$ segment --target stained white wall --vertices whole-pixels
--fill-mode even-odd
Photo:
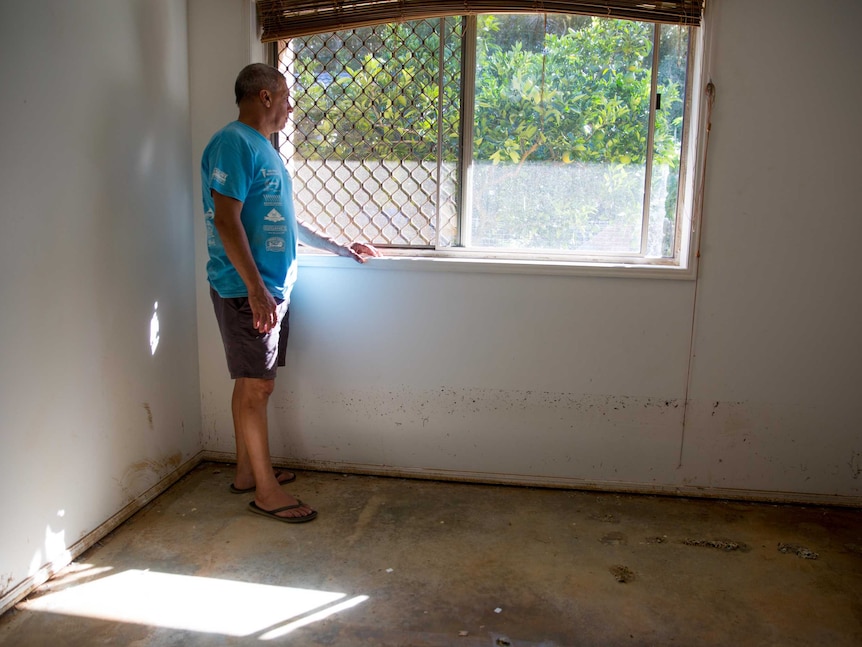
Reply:
[[[696,282],[465,271],[429,261],[379,261],[360,268],[343,259],[305,261],[293,302],[288,366],[278,378],[271,415],[273,452],[278,458],[313,466],[512,481],[805,500],[861,501],[862,437],[857,368],[862,365],[860,267],[854,252],[862,237],[858,184],[862,131],[857,126],[862,58],[857,32],[862,6],[854,0],[833,0],[825,12],[801,0],[709,0],[709,77],[718,88],[708,162],[700,275]],[[220,1],[218,39],[192,38],[193,60],[212,55],[229,64],[193,88],[193,104],[226,121],[235,115],[228,92],[248,46],[247,30],[237,18],[240,2]],[[233,452],[229,402],[230,384],[209,306],[201,308],[200,336],[205,447],[216,452]],[[196,154],[219,123],[207,123],[207,132],[194,131]],[[199,291],[205,258],[199,230]]]
[[[712,75],[717,91],[709,165],[692,377],[685,440],[683,479],[697,485],[770,491],[862,494],[862,399],[859,394],[862,359],[862,267],[858,260],[862,229],[862,201],[859,188],[862,175],[862,128],[858,125],[862,94],[862,46],[855,30],[862,21],[862,3],[851,0],[831,0],[827,2],[719,0],[712,5],[714,53]]]
[[[195,306],[188,83],[186,0],[32,0],[0,3],[0,203],[2,230],[0,237],[0,492],[0,599],[53,562],[62,563],[66,550],[201,450]],[[159,346],[151,353],[150,328],[158,301]]]

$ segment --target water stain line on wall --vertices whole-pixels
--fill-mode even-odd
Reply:
[[[154,430],[153,417],[152,411],[150,406],[148,402],[141,403],[147,414],[148,423],[150,430]]]

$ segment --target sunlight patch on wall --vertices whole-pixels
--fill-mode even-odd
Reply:
[[[157,300],[154,304],[154,311],[150,323],[150,342],[151,354],[154,355],[158,346],[160,337],[158,311],[158,303]]]
[[[45,541],[45,552],[47,560],[56,563],[68,564],[71,560],[71,554],[67,549],[65,538],[65,530],[54,531],[49,524],[46,526]],[[64,511],[61,510],[57,515],[61,517],[64,516]]]
[[[21,608],[112,621],[241,637],[261,634],[260,639],[269,640],[367,600],[368,596],[358,596],[331,606],[346,597],[345,593],[321,591],[156,572],[145,570],[130,570],[74,586],[21,603]]]
[[[35,551],[31,560],[28,574],[31,578],[47,567],[52,573],[70,563],[72,558],[70,551],[66,548],[65,529],[54,530],[49,523],[45,528],[44,551],[40,549]],[[61,519],[65,516],[65,509],[57,510],[57,517]]]

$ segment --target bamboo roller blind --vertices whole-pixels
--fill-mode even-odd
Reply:
[[[568,13],[696,26],[700,24],[704,0],[594,0],[590,1],[566,0],[510,0],[506,1],[492,0],[257,0],[257,13],[262,43],[304,35],[344,30],[384,23],[457,15],[469,15],[489,13]]]

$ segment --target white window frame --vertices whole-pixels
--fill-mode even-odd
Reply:
[[[414,271],[442,271],[640,278],[690,280],[696,279],[700,230],[700,207],[704,164],[706,105],[703,96],[706,63],[705,24],[690,29],[688,66],[684,111],[685,122],[680,159],[679,195],[676,224],[677,229],[675,258],[653,259],[649,262],[604,256],[536,251],[490,251],[484,248],[450,247],[431,249],[386,248],[383,258],[375,259],[362,267],[383,270]],[[299,265],[309,267],[353,267],[355,261],[322,253],[311,248],[300,247]],[[250,45],[251,60],[263,60],[262,51]],[[467,63],[464,72],[471,74],[475,66]],[[468,173],[465,169],[464,185],[468,184]],[[253,29],[250,44],[257,39]],[[463,213],[458,227],[464,228]]]

